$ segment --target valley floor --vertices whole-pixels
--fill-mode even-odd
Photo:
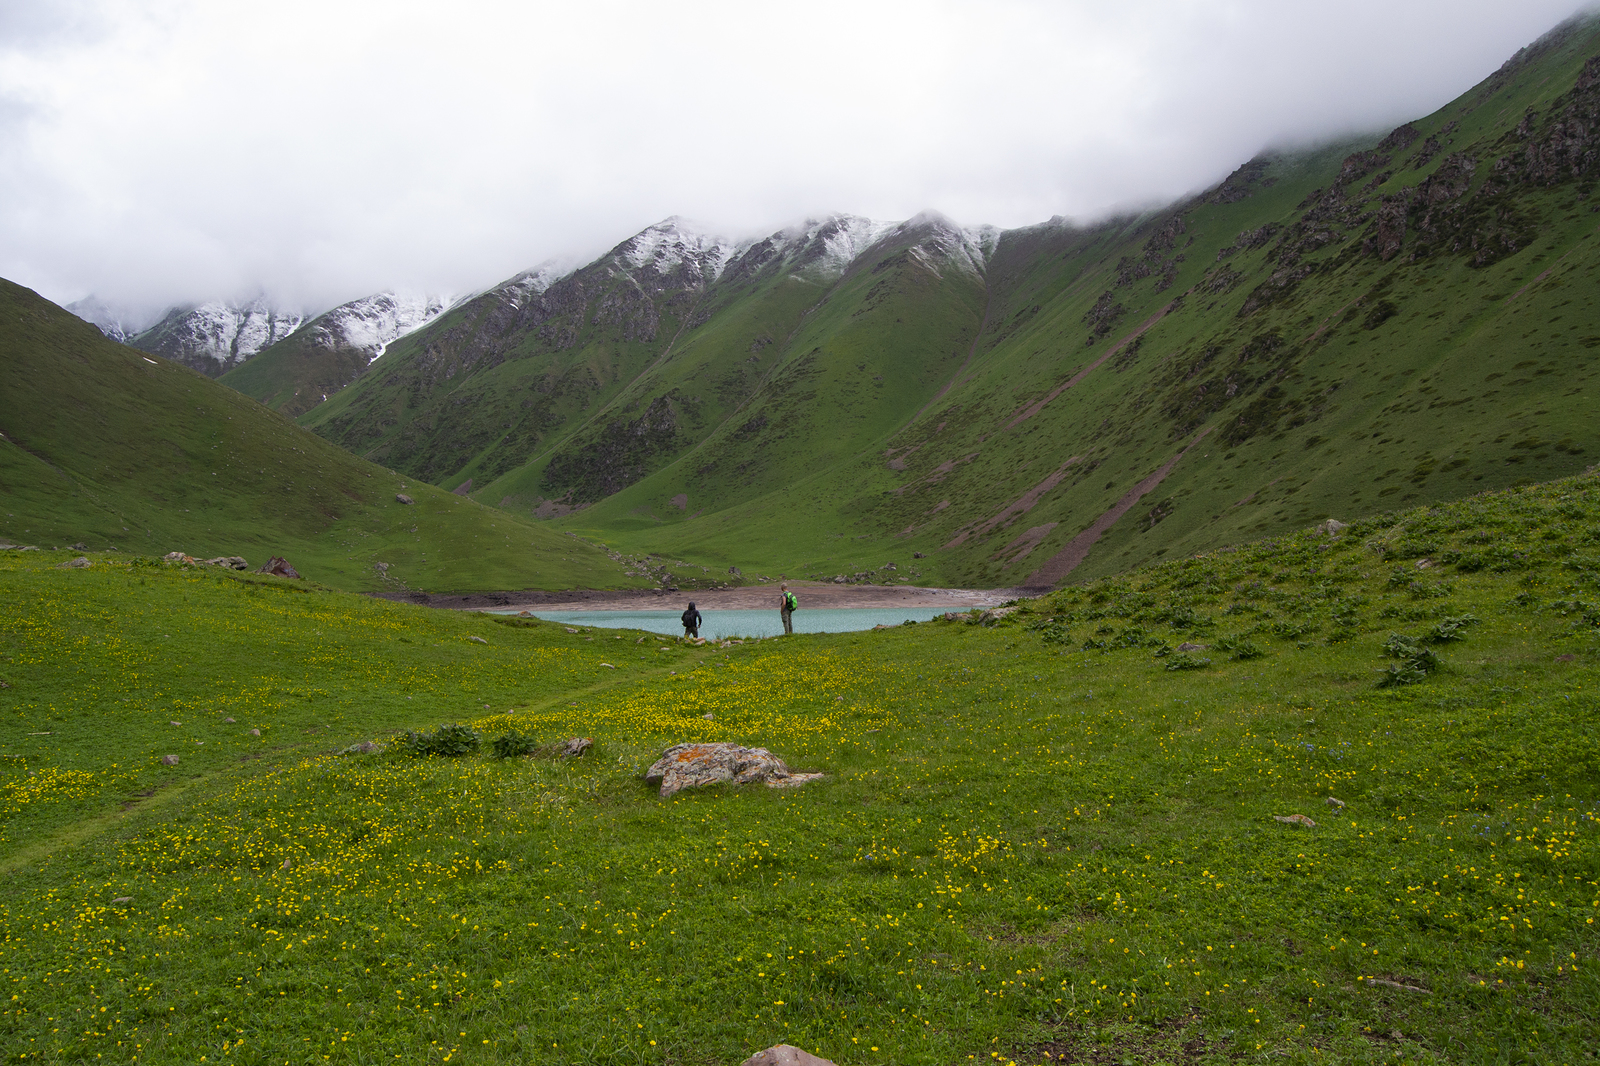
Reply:
[[[538,610],[624,611],[680,609],[692,600],[702,611],[776,608],[779,597],[777,581],[765,585],[734,588],[669,591],[661,590],[526,590],[513,592],[440,595],[395,593],[381,594],[380,598],[444,608],[493,611]],[[801,609],[944,608],[955,611],[992,608],[1019,598],[1024,592],[1018,589],[963,589],[841,584],[789,581],[789,586],[801,603]]]

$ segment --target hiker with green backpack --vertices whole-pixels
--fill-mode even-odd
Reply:
[[[788,587],[786,583],[780,585],[782,598],[780,604],[780,612],[785,635],[792,635],[792,613],[797,607],[797,600],[793,593],[788,591]]]

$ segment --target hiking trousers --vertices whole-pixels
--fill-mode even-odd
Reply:
[[[780,610],[785,635],[792,635],[792,611],[786,610]]]

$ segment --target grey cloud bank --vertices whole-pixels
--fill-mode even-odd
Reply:
[[[1128,205],[1164,202],[1216,180],[1260,150],[1384,127],[1438,108],[1576,9],[1571,0],[1301,3],[1143,0],[1121,3],[819,3],[773,10],[747,4],[274,3],[80,2],[56,6],[0,5],[0,273],[62,303],[90,294],[132,308],[266,292],[314,310],[388,287],[437,292],[481,288],[558,253],[589,257],[672,213],[705,220],[733,235],[770,231],[801,217],[835,210],[898,219],[932,207],[966,224],[1026,225],[1055,215],[1088,218]]]

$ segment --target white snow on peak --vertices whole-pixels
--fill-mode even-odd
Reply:
[[[343,304],[320,316],[306,327],[314,341],[330,348],[365,350],[369,363],[380,357],[393,341],[428,324],[458,301],[453,295],[383,292]]]
[[[818,220],[809,220],[800,226],[784,232],[788,251],[798,252],[804,259],[801,270],[829,280],[840,277],[860,255],[884,236],[896,228],[897,223],[878,221],[856,215],[841,214]]]
[[[546,291],[556,282],[573,272],[577,264],[569,257],[549,259],[528,270],[523,271],[494,287],[491,291],[509,300],[519,308],[525,301]]]
[[[138,310],[128,306],[112,303],[91,294],[81,299],[64,306],[67,311],[99,328],[106,337],[119,342],[125,342],[131,337],[153,324],[157,316],[153,315],[147,310]]]
[[[986,268],[988,257],[993,254],[1002,231],[993,226],[962,227],[937,212],[926,211],[901,224],[895,230],[910,235],[923,231],[911,253],[937,276],[941,276],[941,264],[951,265],[960,270],[981,276]]]
[[[673,216],[644,230],[616,248],[613,252],[635,270],[650,267],[663,275],[684,262],[692,262],[700,269],[703,279],[708,283],[715,280],[740,248],[735,242],[721,236],[707,233],[678,216]]]
[[[160,321],[137,337],[138,345],[190,365],[220,365],[222,370],[230,369],[249,358],[265,347],[287,336],[300,326],[307,316],[302,311],[280,309],[268,296],[262,295],[248,301],[213,301],[186,308],[174,308]]]

